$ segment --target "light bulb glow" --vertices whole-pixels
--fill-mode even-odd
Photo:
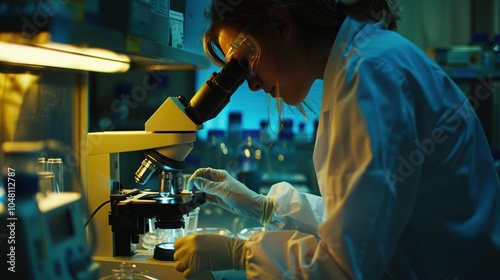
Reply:
[[[130,66],[130,59],[126,56],[102,49],[80,48],[72,46],[52,43],[40,45],[23,45],[14,43],[0,42],[0,61],[11,63],[29,65],[63,68],[87,71],[104,72],[108,73],[117,72],[124,72],[128,70]]]

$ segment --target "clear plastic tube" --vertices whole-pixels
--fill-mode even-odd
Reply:
[[[59,193],[64,190],[64,188],[63,163],[61,158],[49,158],[47,161],[47,170],[53,173],[55,178],[55,182],[53,192],[55,193]]]

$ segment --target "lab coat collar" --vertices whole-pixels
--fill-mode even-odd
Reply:
[[[326,84],[332,84],[330,80],[336,78],[336,74],[346,58],[356,45],[364,39],[368,33],[363,31],[368,24],[373,26],[370,28],[380,29],[384,28],[381,22],[373,22],[367,18],[356,18],[348,15],[344,21],[337,35],[330,53],[324,74],[323,79]]]

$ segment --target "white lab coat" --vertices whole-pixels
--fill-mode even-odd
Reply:
[[[488,279],[483,277],[494,275],[500,279],[500,185],[484,133],[472,107],[463,93],[425,53],[395,32],[384,30],[381,24],[347,17],[340,30],[333,47],[324,74],[324,85],[320,118],[314,154],[314,161],[321,197],[297,192],[291,185],[284,183],[274,185],[268,195],[278,202],[269,231],[254,235],[246,244],[246,274],[249,279],[379,279],[385,277],[396,279]]]

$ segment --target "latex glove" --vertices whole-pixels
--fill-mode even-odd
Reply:
[[[177,239],[174,243],[175,252],[173,256],[175,263],[175,269],[182,273],[187,278],[194,277],[206,272],[234,269],[237,270],[245,270],[245,240],[220,235],[212,234],[192,234]]]
[[[197,189],[207,194],[207,201],[217,205],[237,215],[248,216],[258,221],[265,226],[270,223],[274,209],[274,200],[263,195],[256,193],[234,178],[225,170],[221,170],[209,168],[200,168],[194,172],[188,181],[187,188],[191,191]]]

